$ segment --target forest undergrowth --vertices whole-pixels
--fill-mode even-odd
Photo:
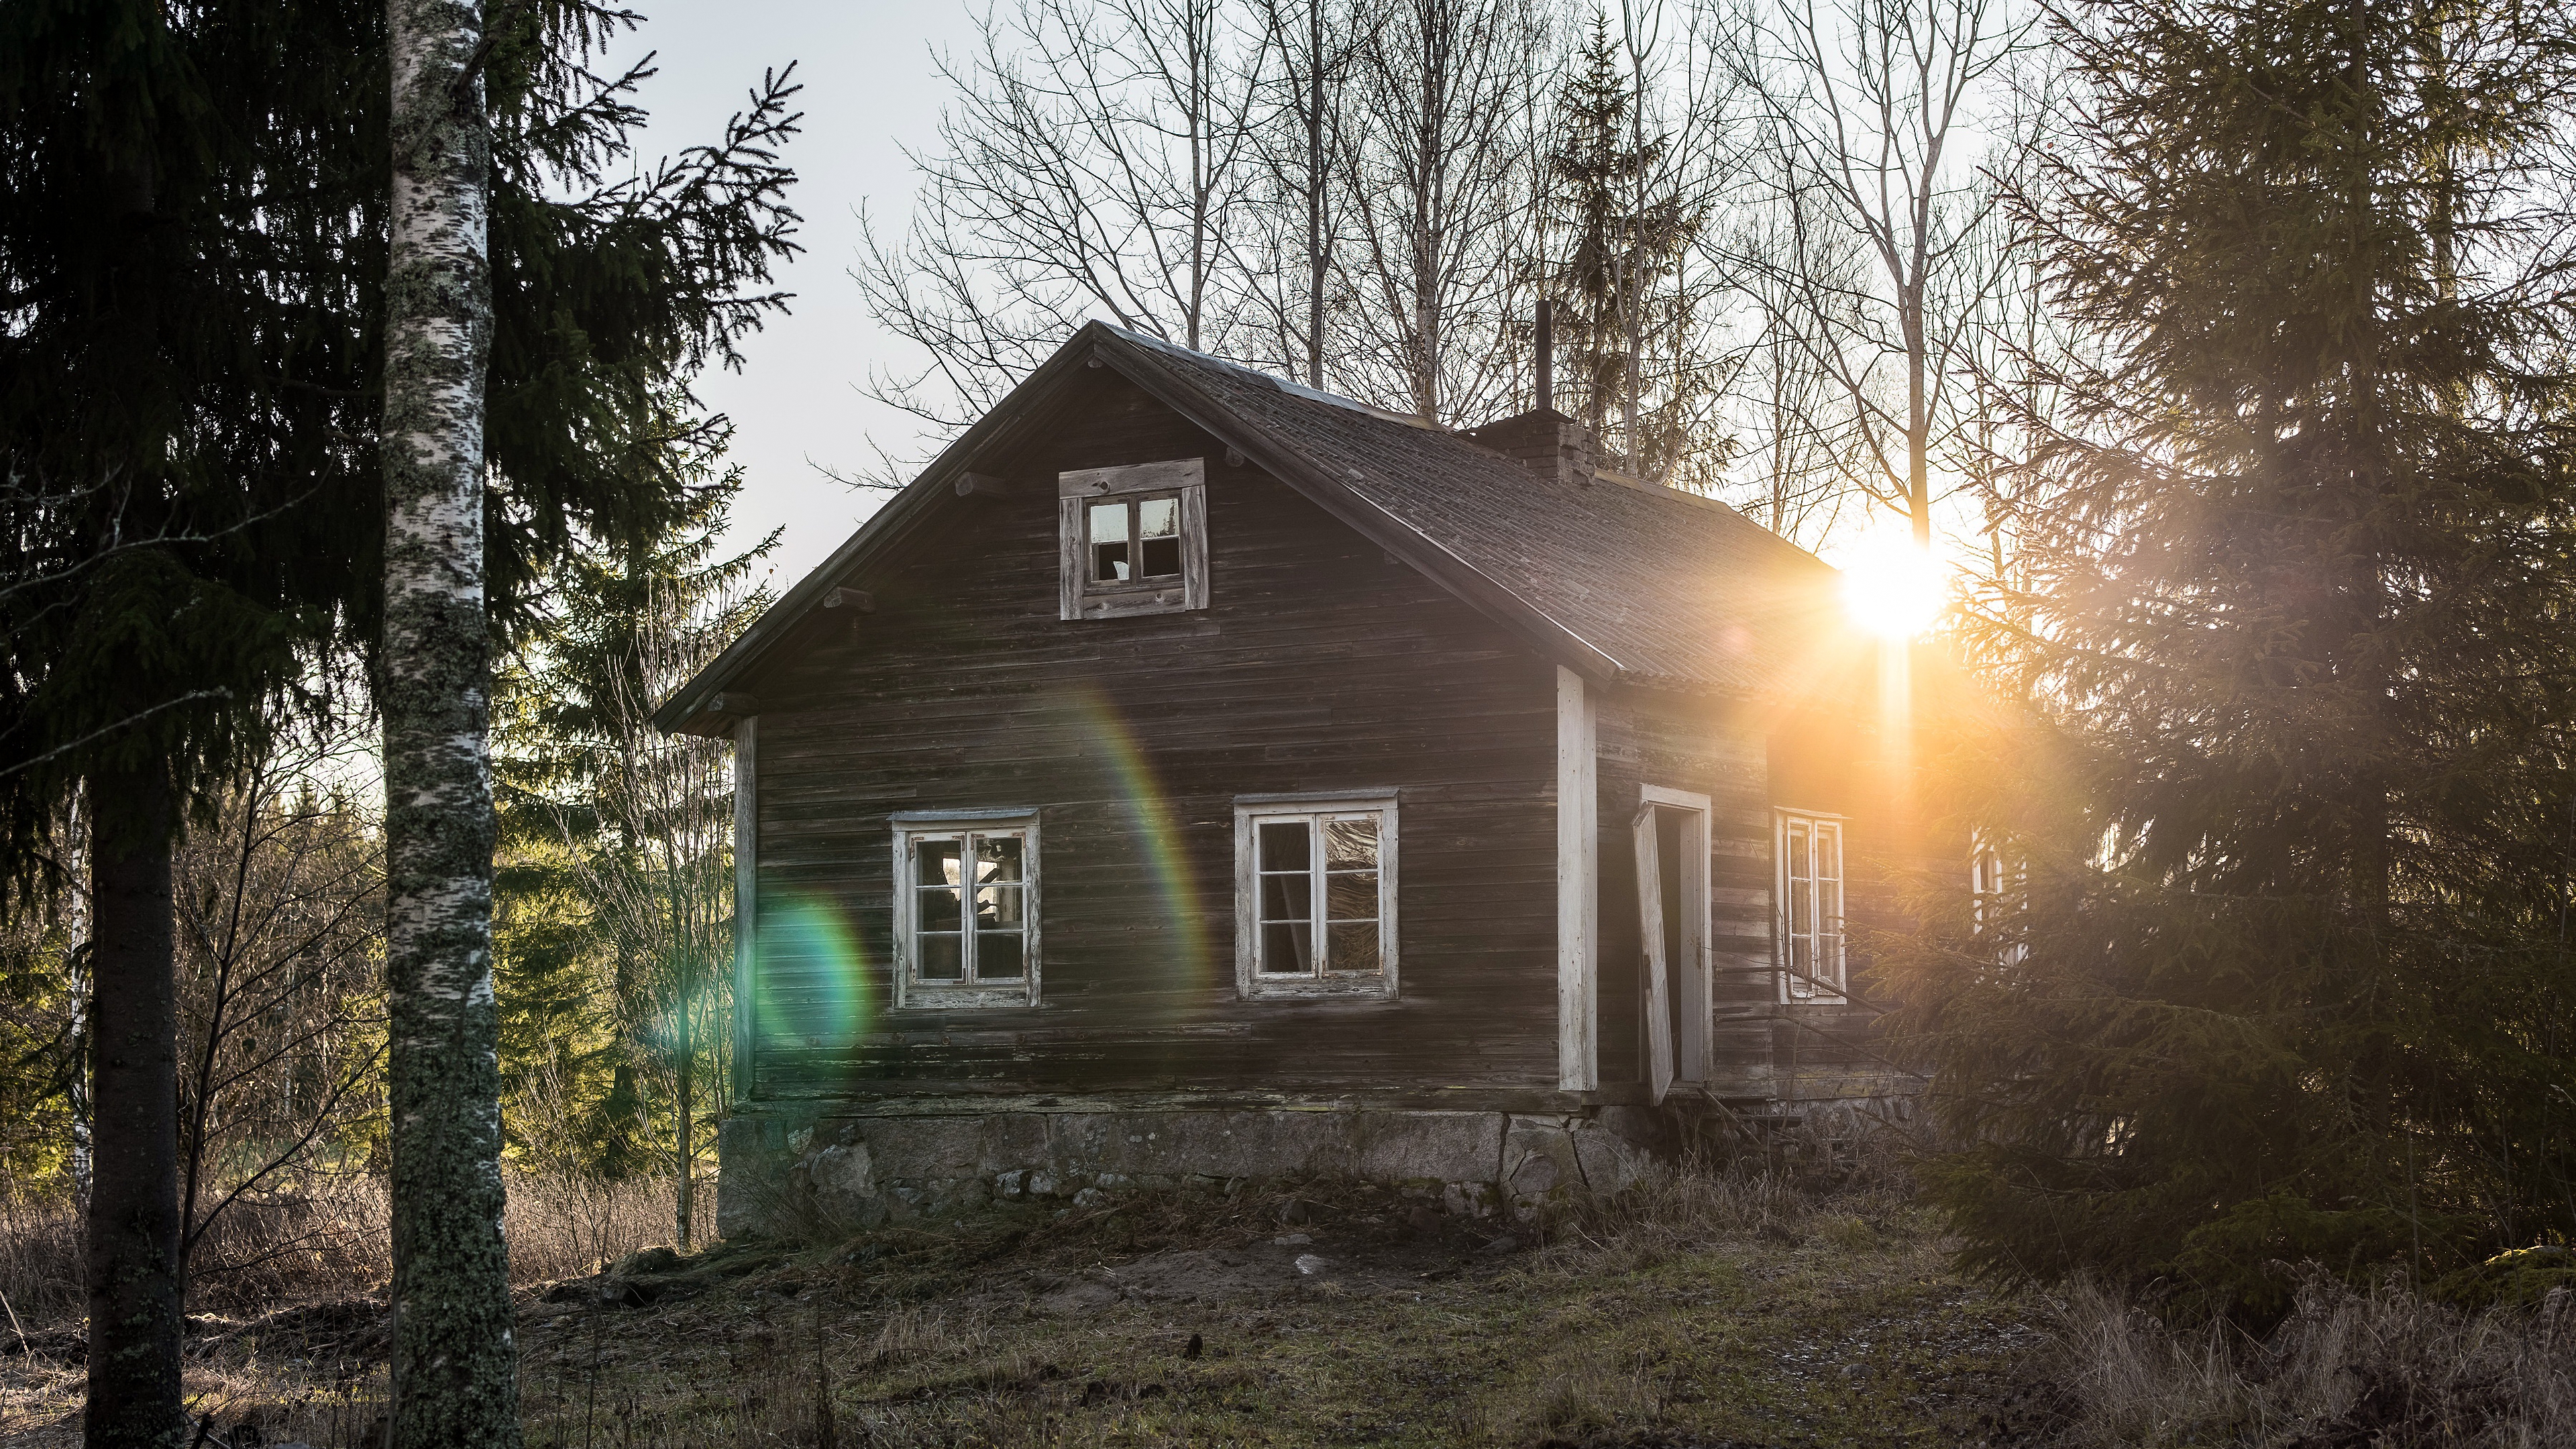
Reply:
[[[672,1186],[515,1179],[509,1228],[520,1311],[523,1422],[534,1446],[1154,1445],[2205,1445],[2292,1449],[2576,1443],[2576,1317],[2565,1297],[2468,1314],[2392,1287],[2357,1293],[2311,1277],[2289,1319],[2267,1334],[2168,1326],[2145,1306],[2093,1288],[2007,1296],[1959,1276],[1940,1225],[1894,1173],[1823,1175],[1740,1167],[1684,1174],[1528,1224],[1460,1218],[1378,1187],[1330,1180],[1121,1202],[1090,1211],[1032,1208],[928,1227],[887,1227],[823,1245],[728,1241],[684,1257],[666,1248]],[[380,1196],[361,1179],[328,1200],[246,1214],[224,1252],[273,1258],[193,1308],[187,1390],[209,1444],[361,1449],[382,1433],[385,1337]],[[81,1359],[76,1239],[68,1212],[18,1203],[0,1211],[0,1279],[10,1335],[0,1354],[0,1442],[40,1449],[77,1444]]]

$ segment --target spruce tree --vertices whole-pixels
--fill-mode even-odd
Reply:
[[[2103,0],[2058,34],[2084,90],[2073,143],[2025,207],[2064,313],[2095,349],[2045,376],[2067,399],[2020,495],[2044,501],[2018,521],[2025,590],[1996,597],[1967,635],[2005,703],[1956,738],[1951,803],[1994,853],[2002,888],[1892,960],[1906,1027],[1938,1063],[1935,1102],[1956,1146],[1929,1175],[1980,1267],[2016,1278],[2095,1272],[2129,1284],[2167,1283],[2199,1307],[2258,1316],[2281,1309],[2302,1259],[2363,1279],[2396,1270],[2423,1281],[2506,1249],[2576,1232],[2576,1111],[2565,1091],[2576,1009],[2567,938],[2576,823],[2569,734],[2576,689],[2576,395],[2567,372],[2569,251],[2549,219],[2576,40],[2563,9],[2405,0]]]
[[[1701,221],[1664,176],[1666,137],[1645,132],[1638,109],[1644,103],[1621,68],[1604,13],[1595,10],[1576,74],[1566,84],[1547,161],[1543,202],[1552,231],[1547,282],[1575,413],[1608,445],[1614,410],[1621,420],[1614,447],[1630,472],[1660,479],[1687,444],[1685,422],[1696,373],[1688,358],[1649,356],[1657,342],[1688,334],[1685,305],[1669,284]]]
[[[678,1236],[683,1245],[699,1237],[689,1167],[704,1149],[698,1119],[721,1104],[724,1004],[729,998],[732,801],[728,745],[661,734],[649,720],[653,707],[737,637],[771,600],[750,578],[777,543],[777,533],[738,554],[719,549],[743,475],[722,457],[730,432],[718,426],[688,440],[678,470],[698,483],[690,519],[651,545],[596,544],[579,550],[552,573],[548,624],[503,679],[496,765],[501,789],[503,838],[513,861],[502,899],[534,928],[515,933],[502,957],[506,1020],[524,1079],[548,1062],[579,1068],[574,1105],[588,1167],[616,1176],[662,1156],[644,1143],[667,1139],[680,1180]],[[547,901],[581,902],[577,929],[546,930]],[[594,1043],[601,1023],[614,1024],[614,1044]],[[648,1101],[649,1085],[664,1086],[666,1101]]]

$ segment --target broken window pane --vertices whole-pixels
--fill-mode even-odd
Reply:
[[[1374,921],[1335,922],[1328,926],[1326,968],[1332,972],[1376,973],[1382,969],[1378,923]]]
[[[1088,508],[1089,533],[1092,562],[1092,578],[1098,582],[1124,581],[1130,578],[1128,503],[1121,502],[1094,503]]]
[[[976,878],[979,883],[1016,882],[1022,880],[1023,841],[1015,837],[978,836],[976,843],[977,873]]]
[[[960,929],[960,903],[958,890],[945,888],[931,888],[920,891],[918,925],[922,931],[956,931]]]
[[[1304,872],[1310,868],[1311,858],[1307,823],[1303,820],[1262,822],[1259,826],[1259,869],[1264,872],[1283,871]]]
[[[1379,807],[1345,808],[1269,817],[1247,810],[1242,813],[1252,833],[1250,859],[1237,861],[1253,891],[1248,917],[1240,926],[1253,974],[1274,977],[1307,975],[1327,993],[1351,988],[1326,985],[1320,978],[1365,975],[1388,979],[1392,971],[1387,920],[1382,916],[1391,883],[1381,869],[1391,862],[1393,842],[1386,829],[1390,814]],[[1265,983],[1261,995],[1297,995],[1295,989],[1283,983]]]
[[[976,972],[978,980],[989,981],[1019,979],[1023,973],[1024,937],[1016,931],[1008,932],[979,932],[976,938]]]
[[[918,937],[918,972],[921,979],[927,981],[957,981],[962,979],[962,938],[955,934],[937,934],[925,932]]]
[[[1260,967],[1264,973],[1309,974],[1313,971],[1311,947],[1312,926],[1302,922],[1263,925]]]
[[[900,944],[912,982],[924,985],[970,986],[980,982],[1028,983],[1034,964],[1029,960],[1034,862],[1031,828],[1009,828],[988,834],[962,823],[950,835],[931,830],[909,838],[910,875],[901,888],[909,891],[908,938]]]
[[[1378,823],[1373,817],[1328,820],[1323,823],[1327,868],[1374,868],[1378,862]]]
[[[1022,889],[1016,886],[983,886],[975,892],[976,923],[979,930],[1016,929],[1022,921]]]
[[[919,866],[918,884],[927,886],[960,884],[960,842],[953,840],[931,840],[918,843],[917,851]]]
[[[1378,877],[1375,871],[1359,872],[1332,872],[1327,877],[1327,918],[1333,921],[1374,919],[1378,912]]]

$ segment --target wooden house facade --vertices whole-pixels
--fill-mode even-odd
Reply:
[[[737,741],[737,1033],[721,1216],[737,1231],[792,1203],[850,1217],[1165,1178],[1347,1169],[1499,1202],[1635,1174],[1659,1112],[1796,1113],[1803,1104],[1901,1095],[1912,1080],[1873,1048],[1847,927],[1892,909],[1885,869],[1901,785],[1873,755],[1872,652],[1841,625],[1833,570],[1720,504],[1598,471],[1581,428],[1545,410],[1465,433],[1432,428],[1098,324],[1087,326],[662,708],[662,727]]]

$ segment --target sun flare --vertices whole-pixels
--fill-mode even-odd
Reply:
[[[1947,601],[1944,573],[1937,561],[1914,544],[1907,529],[1900,524],[1872,531],[1843,561],[1843,602],[1854,623],[1864,631],[1888,639],[1911,638],[1928,630]]]

